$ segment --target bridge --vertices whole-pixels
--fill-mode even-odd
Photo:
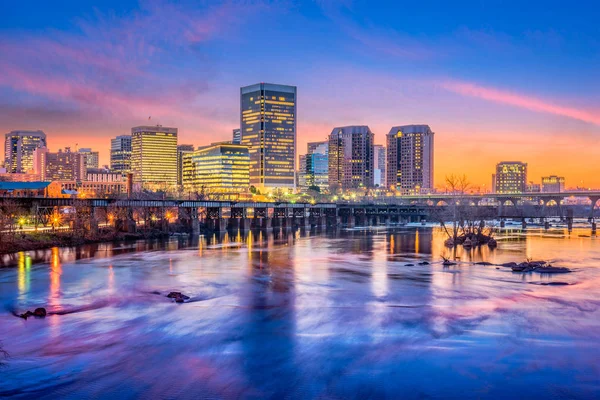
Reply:
[[[190,231],[197,232],[203,227],[210,230],[221,231],[232,229],[263,229],[300,227],[304,228],[334,226],[360,226],[432,220],[447,220],[456,212],[473,219],[520,219],[526,227],[526,219],[536,218],[543,221],[550,217],[558,217],[572,223],[573,217],[578,216],[588,218],[595,233],[595,209],[600,197],[600,191],[588,192],[535,193],[517,194],[472,194],[467,195],[439,194],[376,198],[361,202],[306,203],[208,201],[182,199],[148,200],[128,198],[120,199],[89,199],[34,197],[0,198],[0,211],[23,217],[36,227],[62,225],[66,222],[73,227],[82,226],[93,231],[100,226],[111,226],[126,231],[134,231],[137,226],[163,227],[174,221],[184,224]],[[587,197],[590,201],[590,206],[564,204],[564,198],[575,197]]]

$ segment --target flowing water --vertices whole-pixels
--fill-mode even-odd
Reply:
[[[105,244],[4,256],[0,270],[0,341],[9,355],[0,368],[0,397],[53,399],[120,398],[491,398],[600,398],[600,241],[585,231],[504,231],[498,234],[499,247],[453,252],[444,248],[441,230],[420,229],[360,230],[323,234],[267,233],[126,244]],[[529,258],[543,259],[574,270],[569,274],[514,273],[507,267],[474,264],[479,260],[497,264]],[[45,318],[19,319],[12,314],[44,306],[51,314]],[[177,304],[164,295],[175,290],[192,297],[189,303]],[[444,268],[441,256],[455,257],[459,264]]]

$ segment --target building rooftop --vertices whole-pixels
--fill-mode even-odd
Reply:
[[[41,190],[47,188],[50,184],[50,182],[6,182],[0,181],[0,190]]]

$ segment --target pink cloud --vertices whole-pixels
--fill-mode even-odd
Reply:
[[[481,86],[474,83],[458,81],[445,81],[440,83],[441,87],[449,91],[465,96],[480,98],[486,100],[509,105],[533,111],[553,114],[571,118],[596,125],[600,125],[600,115],[575,108],[557,105],[547,101],[534,97],[488,87]]]

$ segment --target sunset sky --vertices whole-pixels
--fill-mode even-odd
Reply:
[[[231,138],[231,130],[239,125],[239,87],[263,81],[298,86],[298,154],[305,152],[307,141],[324,140],[334,126],[368,124],[381,144],[392,125],[428,123],[435,132],[435,177],[437,185],[450,173],[465,173],[473,183],[489,186],[496,162],[515,159],[529,163],[529,179],[538,182],[543,174],[559,174],[567,177],[567,186],[600,187],[600,9],[595,2],[534,1],[522,2],[481,1],[471,2],[278,1],[181,2],[77,1],[1,2],[0,35],[0,130],[41,129],[47,133],[51,151],[68,146],[91,147],[101,152],[101,163],[108,163],[109,138],[130,132],[130,127],[150,123],[179,128],[179,142],[197,145]]]

